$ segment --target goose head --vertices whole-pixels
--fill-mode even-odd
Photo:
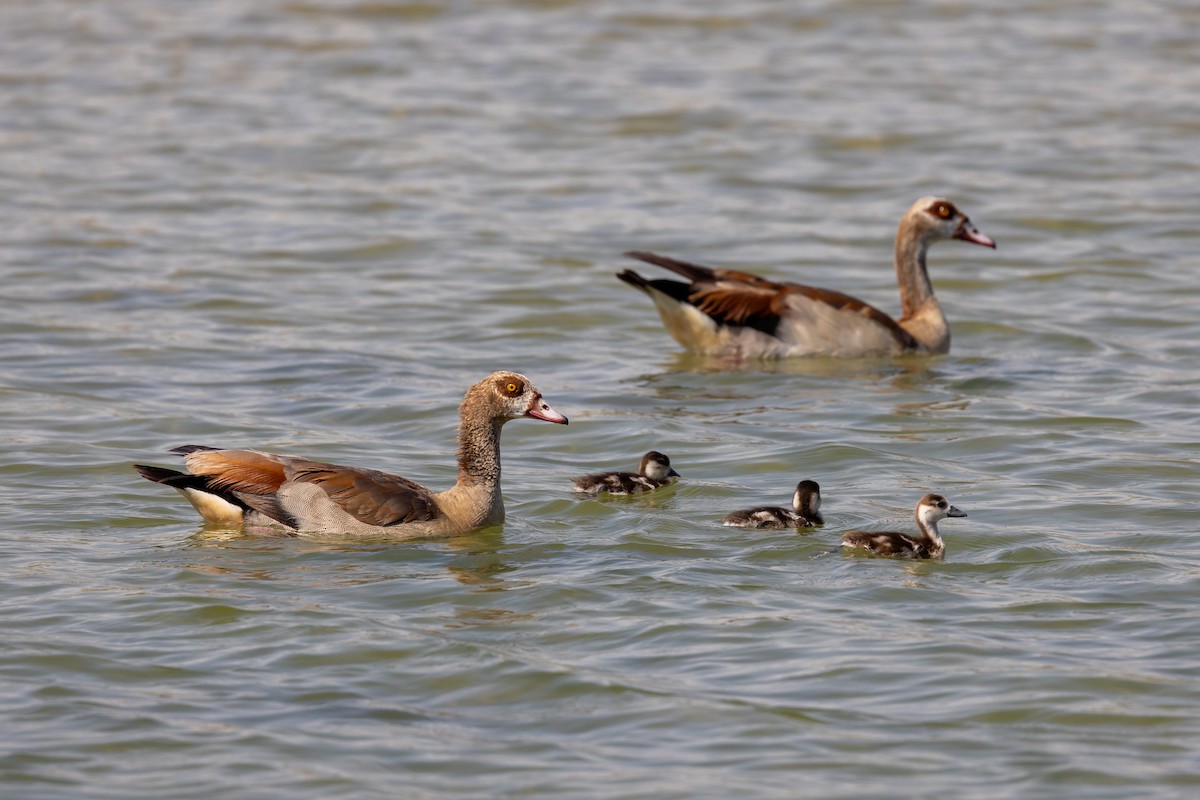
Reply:
[[[821,498],[819,485],[813,480],[803,480],[798,483],[793,499],[793,509],[799,515],[808,519],[815,520],[820,518],[819,512],[821,505]]]
[[[931,493],[921,498],[916,507],[916,517],[919,524],[923,529],[930,529],[936,531],[936,526],[939,521],[948,517],[967,517],[966,513],[954,506],[941,494]]]
[[[972,224],[968,217],[956,208],[954,204],[948,200],[928,195],[916,201],[905,215],[902,225],[912,226],[919,238],[929,241],[943,239],[956,239],[995,249],[996,243]]]
[[[671,468],[669,457],[657,451],[649,451],[642,458],[639,464],[638,473],[644,477],[657,481],[664,480],[669,477],[680,477],[676,471]]]
[[[499,371],[493,373],[469,389],[463,403],[465,413],[469,407],[473,412],[477,407],[483,413],[500,423],[513,419],[530,418],[564,425],[568,424],[568,419],[545,402],[541,393],[526,376],[513,372]]]

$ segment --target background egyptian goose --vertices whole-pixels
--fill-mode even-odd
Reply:
[[[621,472],[596,473],[573,478],[573,491],[593,495],[604,493],[619,495],[638,494],[654,490],[671,482],[671,478],[681,476],[671,467],[668,456],[656,451],[649,451],[640,460],[637,473]]]
[[[706,267],[640,251],[626,253],[630,257],[677,272],[692,281],[650,280],[629,269],[617,274],[621,280],[646,292],[654,302],[669,334],[687,349],[703,355],[760,358],[819,355],[849,357],[949,352],[950,329],[933,291],[926,269],[926,250],[933,241],[953,238],[995,249],[995,242],[977,229],[951,202],[931,196],[917,200],[901,219],[896,236],[895,263],[903,313],[898,321],[861,300],[838,292],[787,282],[774,282],[746,272]]]
[[[843,547],[868,550],[877,555],[916,558],[940,558],[944,553],[944,543],[938,532],[937,522],[947,517],[967,517],[966,513],[951,505],[943,495],[931,493],[921,498],[916,507],[915,515],[919,533],[914,535],[893,531],[851,531],[844,534],[841,543]]]
[[[176,488],[211,525],[281,526],[294,532],[328,536],[358,536],[401,539],[458,533],[503,522],[504,508],[500,488],[501,467],[499,447],[501,428],[508,420],[527,417],[565,425],[569,420],[552,409],[525,375],[497,371],[468,389],[460,405],[458,435],[458,478],[453,488],[436,493],[408,479],[373,470],[340,466],[299,457],[246,450],[227,450],[191,445],[171,451],[184,455],[188,473],[153,466],[134,465],[144,478]]]
[[[821,503],[820,488],[816,481],[804,480],[798,483],[793,498],[793,509],[773,506],[764,506],[732,512],[723,518],[723,525],[735,527],[765,528],[808,527],[823,525],[824,521],[819,511]]]

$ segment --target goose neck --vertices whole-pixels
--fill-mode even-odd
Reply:
[[[917,517],[917,523],[921,538],[925,541],[931,554],[938,554],[942,552],[944,548],[944,542],[940,536],[936,520],[925,520],[919,514]]]
[[[894,258],[904,317],[912,317],[931,299],[935,300],[931,283],[928,276],[926,262],[928,239],[920,235],[909,225],[902,225],[897,235]]]
[[[460,422],[458,436],[458,485],[479,485],[498,486],[501,475],[501,467],[499,446],[502,420],[473,417],[465,414]]]

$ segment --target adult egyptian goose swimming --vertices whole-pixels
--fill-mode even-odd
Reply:
[[[437,493],[408,479],[373,470],[323,463],[300,457],[247,450],[230,450],[191,445],[172,450],[184,456],[187,473],[159,467],[134,465],[142,477],[177,489],[193,505],[207,523],[225,526],[276,526],[294,533],[321,536],[403,539],[459,533],[502,522],[505,515],[500,487],[501,467],[499,445],[502,425],[509,420],[525,417],[566,425],[568,419],[551,408],[525,375],[505,371],[493,373],[467,390],[459,408],[457,483],[448,490]]]
[[[748,358],[772,358],[794,356],[885,356],[909,353],[937,354],[949,352],[950,330],[927,273],[926,252],[932,242],[952,238],[995,249],[995,242],[977,229],[949,200],[926,196],[916,201],[901,219],[896,236],[894,260],[901,297],[902,315],[897,321],[872,306],[847,294],[788,282],[775,282],[746,272],[706,267],[640,251],[626,253],[630,257],[671,270],[691,281],[650,280],[629,269],[616,274],[619,279],[647,293],[655,303],[668,333],[687,349],[702,355]]]
[[[722,519],[725,526],[762,529],[769,528],[810,527],[823,525],[824,521],[820,511],[821,499],[819,486],[815,481],[803,480],[798,483],[792,501],[792,509],[773,506],[764,506],[732,512]]]
[[[595,495],[602,493],[617,495],[628,495],[648,492],[666,485],[679,475],[670,465],[670,459],[665,455],[656,451],[649,451],[641,459],[636,473],[620,472],[594,473],[572,479],[573,491],[584,494]]]
[[[958,518],[967,517],[966,513],[951,505],[943,495],[932,493],[921,498],[916,507],[915,516],[919,532],[915,535],[894,531],[851,531],[844,534],[841,541],[843,547],[868,550],[875,555],[924,559],[942,557],[945,548],[936,523],[947,517]]]

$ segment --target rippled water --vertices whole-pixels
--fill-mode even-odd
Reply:
[[[1184,797],[1200,786],[1200,662],[1197,425],[1200,13],[1193,3],[696,2],[346,2],[85,3],[50,0],[0,6],[0,197],[2,257],[0,629],[0,786],[5,797],[927,797]],[[277,449],[397,472],[441,488],[453,481],[454,406],[465,387],[497,367],[529,373],[571,427],[514,423],[505,430],[506,525],[447,542],[344,545],[207,532],[177,495],[139,479],[130,462],[173,463],[165,448],[192,442]],[[931,273],[955,331],[952,354],[933,359],[728,365],[689,358],[665,335],[648,300],[612,278],[625,249],[642,248],[848,291],[891,311],[898,305],[889,258],[895,222],[913,198],[945,193],[1001,245],[995,253],[950,242],[931,251]],[[829,552],[844,527],[906,524],[914,501],[939,489],[971,516],[943,523],[948,557],[932,564],[856,558]],[[685,480],[648,498],[578,501],[567,489],[570,475],[632,464],[651,447],[667,452]],[[736,507],[785,501],[800,477],[821,481],[828,525],[808,535],[723,529],[718,518]]]

